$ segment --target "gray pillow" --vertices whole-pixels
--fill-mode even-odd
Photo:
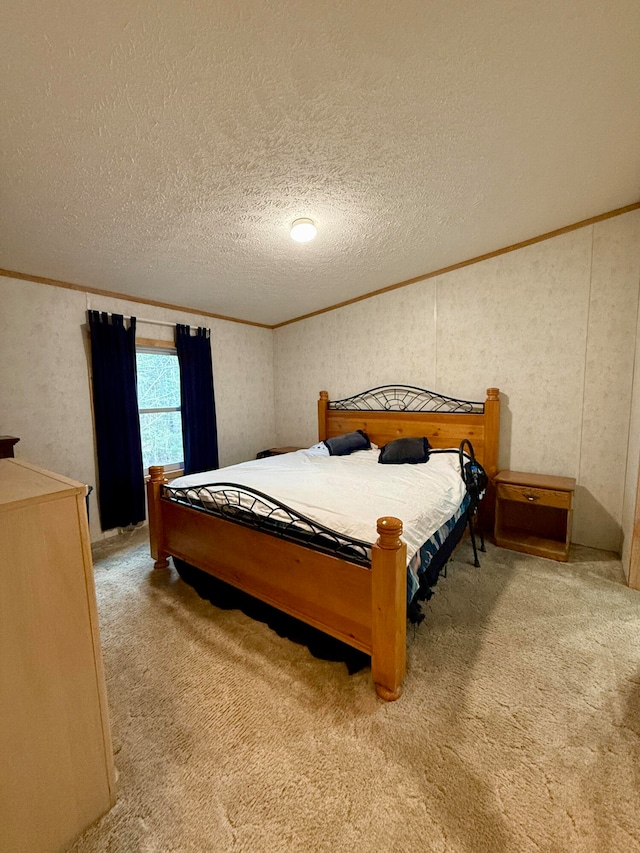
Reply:
[[[371,443],[366,433],[359,429],[358,431],[345,434],[328,439],[323,442],[329,451],[330,456],[337,456],[348,455],[358,450],[365,450],[371,448]]]
[[[410,464],[423,463],[428,462],[430,447],[427,437],[404,437],[392,441],[385,445],[380,451],[378,462],[384,464]]]

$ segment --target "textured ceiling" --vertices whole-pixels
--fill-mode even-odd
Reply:
[[[636,0],[521,0],[394,0],[242,0],[235,3],[179,0],[4,0],[0,41],[1,149],[0,267],[256,321],[276,323],[626,205],[640,199],[640,3]],[[314,219],[320,232],[313,243],[297,245],[288,236],[290,221],[302,216]]]

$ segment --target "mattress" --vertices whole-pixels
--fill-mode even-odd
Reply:
[[[225,487],[220,484],[234,484],[273,498],[295,512],[343,536],[371,546],[377,539],[377,518],[394,515],[403,521],[403,539],[407,545],[407,562],[412,580],[408,580],[408,591],[411,595],[416,591],[424,561],[424,544],[430,541],[440,542],[464,512],[465,487],[460,475],[458,452],[433,454],[424,464],[383,465],[378,463],[378,449],[358,451],[347,456],[330,456],[323,444],[308,449],[178,478],[167,489],[169,495],[183,493],[193,500],[215,508]],[[241,491],[234,499],[251,512],[269,514],[278,521],[278,508]],[[281,510],[282,521],[286,521],[286,513]]]

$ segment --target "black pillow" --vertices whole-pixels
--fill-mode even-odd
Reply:
[[[380,451],[378,462],[384,464],[410,464],[423,463],[428,462],[430,446],[427,437],[404,437],[392,441],[385,445]]]
[[[345,434],[328,439],[323,442],[328,449],[331,456],[337,456],[348,455],[358,450],[365,450],[371,448],[371,444],[367,434],[361,430]]]

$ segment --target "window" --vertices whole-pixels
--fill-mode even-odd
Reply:
[[[180,378],[177,354],[174,348],[160,348],[138,346],[136,350],[138,403],[141,432],[143,463],[145,473],[150,465],[164,465],[165,469],[172,470],[184,467],[184,459],[181,414]]]

